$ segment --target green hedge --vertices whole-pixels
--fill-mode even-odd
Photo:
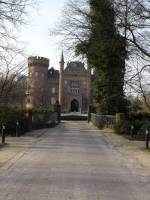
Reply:
[[[127,119],[132,120],[145,120],[143,121],[148,120],[150,120],[150,112],[133,112],[129,113],[126,117]]]
[[[141,140],[145,140],[145,133],[146,129],[149,130],[149,134],[150,132],[150,113],[139,112],[137,113],[131,113],[125,117],[125,118],[120,124],[116,124],[115,127],[115,131],[120,134],[125,134],[129,136],[131,135],[131,126],[135,126],[134,127],[133,131],[134,139]]]
[[[46,109],[32,109],[28,110],[24,109],[16,109],[0,108],[0,131],[1,133],[2,124],[5,125],[6,129],[5,128],[5,133],[12,136],[16,135],[16,127],[17,127],[19,135],[24,133],[28,131],[29,130],[28,123],[28,117],[27,115],[29,112],[33,114],[44,114],[45,118],[44,116],[45,121],[48,117],[48,113],[49,113],[53,111]],[[41,122],[41,127],[39,128],[44,128],[44,126]],[[33,127],[33,128],[36,127],[35,123]],[[18,121],[18,126],[16,125]],[[45,122],[44,120],[43,124]],[[40,126],[38,125],[37,125],[38,127]]]
[[[26,111],[25,110],[21,110],[7,109],[8,110],[1,109],[0,112],[0,129],[2,126],[2,124],[5,125],[6,129],[5,130],[6,134],[8,134],[12,135],[12,136],[16,134],[16,125],[17,127],[16,122],[20,123],[18,125],[18,127],[19,133],[21,134],[27,131],[28,129],[28,122],[26,114]]]
[[[69,120],[67,121],[71,120],[69,121],[76,120],[78,121],[83,120],[87,120],[87,116],[79,116],[75,115],[72,115],[68,116],[61,116],[61,120]]]

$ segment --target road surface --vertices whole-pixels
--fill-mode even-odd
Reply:
[[[84,122],[62,122],[60,125],[53,129],[47,129],[44,134],[21,152],[12,160],[0,169],[0,200],[150,200],[150,178],[149,173],[136,162],[128,159],[126,155],[111,143],[110,139],[98,130]]]

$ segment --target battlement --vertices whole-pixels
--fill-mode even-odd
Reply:
[[[39,65],[47,67],[49,66],[49,59],[47,58],[36,56],[32,56],[28,58],[28,64],[29,66],[34,65]]]

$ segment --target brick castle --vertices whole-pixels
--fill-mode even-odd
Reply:
[[[28,85],[27,98],[27,102],[26,106],[32,108],[52,108],[56,101],[60,102],[62,112],[87,112],[89,105],[91,101],[91,71],[88,66],[86,70],[84,63],[75,61],[67,63],[65,68],[64,56],[62,51],[61,59],[59,63],[60,65],[60,69],[59,71],[52,68],[49,69],[49,59],[41,57],[28,57]]]

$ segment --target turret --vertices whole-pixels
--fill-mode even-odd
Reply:
[[[62,50],[61,59],[59,63],[60,63],[60,71],[62,71],[63,73],[64,67],[64,63],[65,65],[64,59],[64,55]]]
[[[39,107],[46,108],[48,105],[48,96],[47,98],[48,91],[47,84],[48,86],[48,81],[47,74],[48,76],[49,59],[42,57],[29,57],[28,60],[28,90],[27,94],[28,94],[27,100],[27,104],[31,106],[29,107],[36,108],[41,108]]]
[[[62,97],[63,94],[63,78],[64,64],[65,64],[64,59],[63,51],[62,50],[61,59],[59,63],[60,63],[60,70],[59,85],[59,102],[61,106],[62,104],[63,95]]]

